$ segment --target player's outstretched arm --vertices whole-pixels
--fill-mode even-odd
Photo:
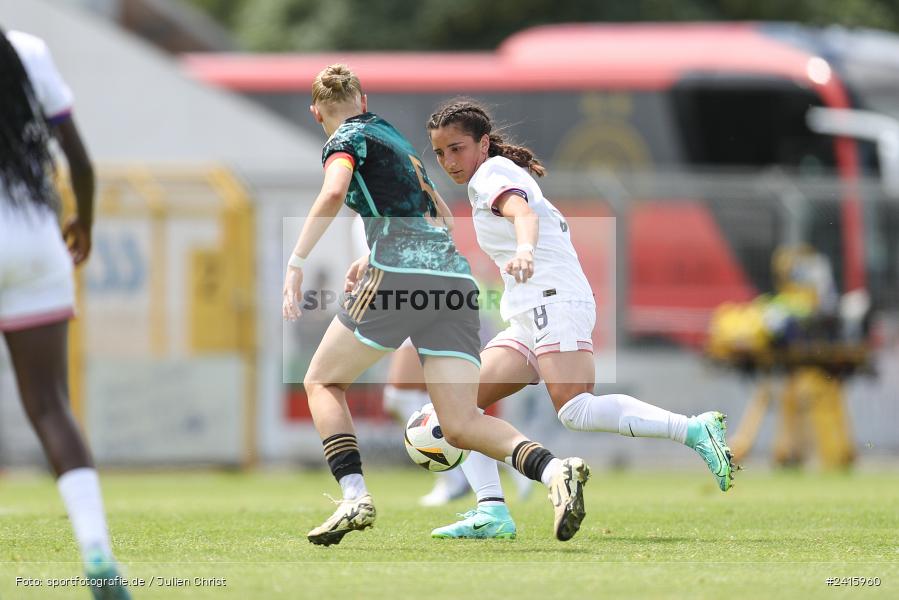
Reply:
[[[348,191],[353,172],[338,161],[328,166],[326,170],[322,187],[311,208],[295,246],[293,254],[304,259],[310,254],[339,211]]]
[[[493,204],[495,211],[512,222],[515,228],[517,247],[516,255],[505,267],[505,272],[514,276],[517,281],[523,283],[533,276],[534,270],[534,250],[537,244],[539,229],[539,219],[536,213],[531,209],[526,200],[516,193],[509,192],[501,196]]]
[[[306,219],[290,259],[282,292],[282,313],[284,318],[290,320],[298,319],[301,315],[300,305],[302,296],[302,283],[303,279],[302,264],[328,228],[339,211],[348,190],[353,172],[336,161],[326,169],[323,185]]]

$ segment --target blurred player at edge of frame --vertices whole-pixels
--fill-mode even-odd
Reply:
[[[69,408],[67,352],[68,321],[74,314],[73,264],[81,264],[90,256],[93,213],[94,179],[92,166],[72,117],[72,94],[56,68],[46,45],[40,38],[20,32],[0,33],[0,239],[0,330],[6,340],[25,412],[35,430],[53,470],[79,546],[94,599],[126,599],[130,597],[113,558],[97,473],[88,449]],[[77,203],[77,214],[67,221],[61,236],[57,220],[58,199],[52,181],[53,164],[49,145],[54,132],[67,159]]]
[[[348,298],[322,338],[303,380],[313,421],[322,440],[326,460],[344,495],[333,514],[306,535],[312,544],[338,544],[347,533],[372,526],[377,513],[362,474],[361,458],[352,420],[346,403],[345,390],[369,367],[410,338],[422,360],[424,377],[446,440],[458,448],[475,449],[495,459],[507,461],[531,479],[543,482],[549,489],[554,508],[554,535],[563,542],[576,534],[585,515],[583,489],[590,471],[583,459],[573,457],[560,460],[540,444],[529,440],[505,421],[480,413],[476,404],[480,357],[478,290],[466,259],[458,253],[448,231],[434,224],[437,218],[450,216],[447,206],[435,191],[413,146],[392,125],[370,112],[358,78],[345,65],[335,64],[323,69],[313,81],[311,113],[329,137],[323,149],[324,180],[289,259],[283,289],[283,317],[291,321],[301,316],[303,264],[339,211],[343,203],[366,219],[366,233],[370,254],[358,260],[348,279],[358,282],[357,293]],[[433,301],[416,310],[408,304],[370,310],[370,299],[383,295],[421,292],[472,299],[451,310],[440,310]]]
[[[432,115],[426,127],[439,164],[455,183],[467,185],[478,243],[499,268],[505,287],[501,301],[501,316],[510,326],[492,339],[483,350],[478,405],[483,409],[530,384],[544,380],[560,422],[569,430],[615,432],[625,436],[667,438],[695,449],[706,462],[722,492],[730,488],[734,469],[724,435],[724,415],[711,411],[692,418],[667,411],[624,394],[594,395],[595,377],[592,337],[596,309],[593,294],[570,239],[570,226],[560,212],[546,199],[533,176],[542,176],[546,171],[530,149],[512,144],[496,131],[488,111],[469,98],[447,102]],[[478,497],[478,505],[458,522],[433,530],[433,537],[450,538],[495,537],[516,529],[505,503],[495,461],[473,451],[461,467]]]

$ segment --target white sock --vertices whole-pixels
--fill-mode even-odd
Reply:
[[[541,474],[541,481],[545,486],[549,487],[553,478],[562,468],[562,461],[557,458],[553,458],[546,466]]]
[[[338,482],[342,490],[344,500],[354,500],[367,494],[368,492],[362,474],[351,473],[342,477]]]
[[[88,552],[98,550],[111,557],[111,548],[97,472],[92,468],[83,467],[70,470],[62,474],[57,481],[59,491],[73,527],[75,536],[82,555],[86,560]]]
[[[383,395],[383,407],[384,411],[393,416],[398,423],[405,425],[411,414],[430,402],[430,398],[427,390],[413,389],[400,389],[388,384],[384,386]]]
[[[617,432],[624,436],[665,438],[684,443],[686,438],[688,418],[684,415],[673,413],[623,394],[612,394],[597,396],[587,393],[583,393],[568,401],[558,412],[559,419],[568,429],[579,431],[594,431]]]
[[[469,485],[466,476],[460,465],[460,468],[434,474],[440,479],[444,479],[450,490],[454,491],[463,489],[467,492]],[[468,459],[462,463],[467,462]]]
[[[472,451],[460,467],[480,504],[482,499],[489,498],[504,498],[499,476],[497,464],[495,460],[480,453]]]

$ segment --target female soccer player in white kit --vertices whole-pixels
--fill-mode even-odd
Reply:
[[[97,474],[89,452],[68,407],[67,324],[74,311],[73,265],[85,261],[90,251],[94,182],[92,167],[71,116],[73,96],[56,69],[46,45],[41,39],[21,32],[0,32],[0,330],[9,349],[23,405],[56,475],[58,487],[73,526],[85,566],[88,582],[95,599],[125,599],[130,597],[113,561]],[[77,201],[78,214],[67,222],[62,234],[69,239],[69,253],[57,223],[57,198],[51,181],[50,126],[55,133],[66,156]]]
[[[427,126],[434,151],[441,166],[456,183],[467,185],[478,243],[499,267],[505,284],[500,313],[509,326],[488,343],[481,355],[482,366],[477,405],[482,409],[542,378],[561,422],[570,430],[616,432],[629,437],[653,437],[673,439],[696,450],[706,461],[722,492],[730,488],[734,469],[724,435],[724,415],[711,411],[692,418],[672,413],[623,394],[594,395],[595,377],[592,342],[595,313],[594,296],[570,240],[569,225],[559,211],[544,197],[533,175],[542,176],[546,171],[528,148],[510,144],[494,131],[489,113],[474,101],[463,99],[450,102],[431,115]],[[462,521],[434,530],[433,537],[453,538],[514,537],[517,529],[504,503],[495,461],[473,451],[462,467],[479,500],[477,509],[464,514]]]

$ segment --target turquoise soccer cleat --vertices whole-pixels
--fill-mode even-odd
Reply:
[[[128,590],[126,580],[120,573],[117,565],[113,559],[100,551],[89,553],[85,566],[85,573],[90,589],[95,600],[131,600],[131,596]]]
[[[515,539],[517,532],[515,524],[505,504],[500,505],[480,506],[474,510],[459,515],[463,519],[455,523],[435,529],[431,533],[432,538],[466,538],[485,539],[489,538],[500,539]]]
[[[686,445],[694,449],[704,459],[717,481],[719,488],[723,491],[727,491],[733,486],[734,472],[737,468],[732,461],[732,453],[725,440],[726,422],[726,416],[719,412],[713,411],[700,414],[689,419],[687,432]]]

